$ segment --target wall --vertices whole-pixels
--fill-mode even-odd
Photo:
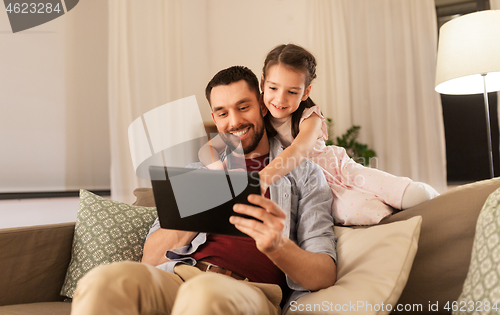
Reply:
[[[0,157],[0,192],[35,190],[64,190],[66,156],[65,149],[66,135],[65,116],[66,112],[65,101],[64,58],[64,46],[65,40],[64,21],[57,19],[36,29],[17,34],[11,33],[6,11],[0,10],[0,146],[2,150]]]
[[[55,191],[76,190],[80,188],[95,189],[109,189],[109,132],[107,110],[107,5],[105,1],[87,0],[81,2],[71,11],[59,18],[29,30],[13,34],[5,11],[0,9],[0,146],[2,150],[0,157],[0,192]]]
[[[107,104],[107,1],[87,0],[79,3],[73,10],[61,17],[32,29],[13,34],[5,11],[0,9],[0,149],[0,192],[55,191],[77,190],[81,188],[94,189],[110,189],[110,174],[109,130]],[[0,228],[75,221],[78,208],[78,198],[65,198],[9,200],[0,200]]]
[[[38,225],[51,224],[70,222],[75,222],[77,214],[79,201],[79,197],[68,197],[66,198],[45,198],[14,200],[0,200],[0,229],[7,228]]]
[[[107,25],[108,21],[107,1],[91,0],[79,1],[77,6],[63,18],[66,25],[65,49],[66,113],[65,119],[66,129],[66,136],[65,149],[66,153],[65,186],[66,190],[93,189],[110,189],[110,161],[109,138],[107,65],[108,51]]]

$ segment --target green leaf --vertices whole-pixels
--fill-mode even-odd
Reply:
[[[327,131],[329,140],[324,141],[326,146],[334,145],[345,148],[349,156],[362,165],[367,166],[370,164],[370,159],[376,157],[376,154],[374,150],[368,148],[368,144],[359,143],[357,140],[361,127],[361,126],[354,125],[350,128],[342,135],[335,138],[336,141],[332,141],[333,137],[333,120],[330,118],[326,118]]]

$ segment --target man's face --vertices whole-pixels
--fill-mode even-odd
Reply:
[[[267,137],[263,138],[265,131],[263,117],[267,112],[265,106],[260,104],[255,92],[250,90],[246,81],[241,80],[227,85],[220,85],[213,88],[210,96],[212,111],[212,117],[217,127],[219,133],[231,134],[229,139],[223,135],[223,138],[230,146],[231,140],[240,140],[246,157],[252,157],[249,155],[260,155],[267,154],[269,149]]]

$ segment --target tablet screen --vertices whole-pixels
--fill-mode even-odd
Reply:
[[[234,215],[248,217],[244,215],[235,213],[232,209],[236,203],[250,204],[247,199],[249,194],[260,194],[260,185],[258,172],[231,171],[166,167],[150,167],[154,195],[160,222],[161,228],[240,236],[248,236],[235,228],[229,221],[229,217]]]

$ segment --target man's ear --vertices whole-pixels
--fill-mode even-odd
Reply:
[[[260,104],[262,117],[263,117],[268,113],[268,109],[265,105],[262,99],[262,96],[261,99],[259,103]]]
[[[300,99],[303,101],[307,100],[307,99],[309,96],[312,86],[310,85],[309,85],[304,92],[303,97]]]

